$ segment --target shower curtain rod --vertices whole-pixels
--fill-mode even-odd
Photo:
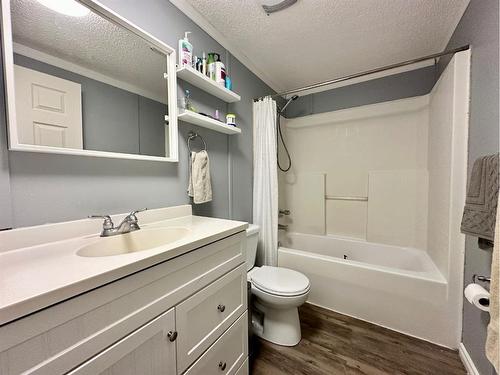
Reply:
[[[469,45],[465,45],[460,47],[444,51],[439,53],[433,54],[418,58],[373,69],[358,73],[353,74],[330,80],[294,89],[281,92],[276,94],[270,95],[271,97],[288,95],[290,94],[294,94],[311,89],[317,88],[344,81],[392,69],[421,62],[426,60],[435,59],[439,57],[467,50],[471,47]],[[264,98],[266,96],[262,96],[254,99],[256,101]]]

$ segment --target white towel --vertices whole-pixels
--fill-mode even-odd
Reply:
[[[500,281],[500,209],[497,209],[495,239],[494,243],[493,256],[491,270],[490,301],[490,320],[487,331],[487,339],[485,347],[487,357],[494,366],[498,373],[500,370],[500,345],[499,338],[500,334],[499,323],[500,306],[499,299],[500,289],[499,285]]]
[[[210,176],[209,159],[208,154],[205,150],[197,152],[191,152],[190,163],[190,171],[188,191],[188,195],[193,198],[193,202],[196,204],[206,203],[212,200],[212,192]]]

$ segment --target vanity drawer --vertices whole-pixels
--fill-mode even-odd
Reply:
[[[65,373],[86,361],[101,351],[108,347],[240,265],[245,261],[244,249],[246,237],[244,231],[108,284],[0,327],[0,375],[35,374],[57,375]]]
[[[227,375],[236,374],[248,356],[248,332],[247,311],[195,362],[185,373],[187,375]]]
[[[249,358],[247,357],[244,362],[241,366],[236,372],[235,375],[248,375],[249,373]]]
[[[220,278],[183,302],[176,307],[176,324],[179,335],[177,343],[178,359],[178,374],[182,373],[191,364],[247,309],[246,280],[246,264],[242,265]]]

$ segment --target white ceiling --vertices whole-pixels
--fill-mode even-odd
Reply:
[[[257,0],[170,0],[196,22],[277,91],[291,89],[438,52],[444,49],[470,0],[300,0],[289,9],[267,16]]]
[[[13,39],[16,43],[86,69],[125,84],[123,86],[136,88],[145,96],[162,101],[166,100],[166,82],[163,77],[166,67],[166,57],[152,50],[146,41],[125,29],[92,12],[83,17],[73,17],[64,15],[54,11],[42,5],[37,0],[12,0],[11,9]],[[33,55],[28,57],[38,58]],[[17,53],[23,53],[16,49]]]

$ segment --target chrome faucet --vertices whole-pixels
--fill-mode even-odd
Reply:
[[[143,211],[147,210],[147,208],[142,209],[133,211],[126,216],[119,225],[115,227],[113,221],[109,215],[92,215],[88,218],[100,218],[104,219],[102,230],[100,236],[103,237],[107,237],[121,234],[125,234],[134,231],[139,230],[140,228],[136,214]]]

